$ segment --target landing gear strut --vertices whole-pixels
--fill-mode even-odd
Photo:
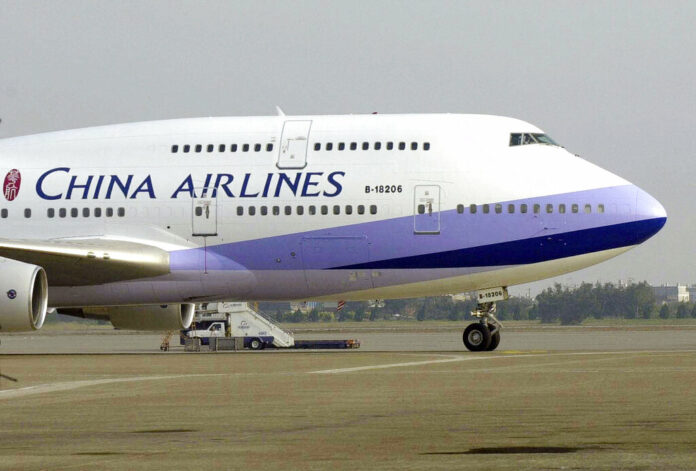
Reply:
[[[472,316],[477,317],[479,321],[471,324],[466,328],[463,334],[463,341],[467,349],[471,351],[492,351],[496,349],[500,342],[500,332],[502,325],[494,315],[496,308],[495,302],[478,303],[476,311],[470,313]]]

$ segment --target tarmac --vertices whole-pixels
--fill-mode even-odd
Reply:
[[[591,469],[696,469],[696,328],[673,326],[666,328],[524,329],[505,332],[497,352],[469,353],[462,346],[460,329],[416,332],[317,332],[298,334],[298,338],[360,338],[362,349],[342,351],[273,351],[187,354],[177,345],[169,352],[159,351],[161,336],[109,331],[43,333],[0,337],[0,373],[19,381],[0,380],[0,469],[338,469]]]

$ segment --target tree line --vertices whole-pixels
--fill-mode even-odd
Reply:
[[[583,283],[575,288],[557,284],[544,290],[534,298],[514,296],[503,302],[498,302],[496,316],[501,320],[538,320],[543,323],[580,324],[584,319],[621,318],[629,319],[642,318],[696,318],[696,304],[682,303],[657,303],[652,288],[645,282],[622,285],[611,283]],[[460,300],[447,296],[386,300],[378,304],[365,302],[347,302],[341,311],[329,309],[313,309],[306,312],[289,310],[289,303],[259,303],[262,313],[279,322],[330,322],[392,320],[443,320],[458,321],[471,319],[469,313],[476,308],[476,300]]]

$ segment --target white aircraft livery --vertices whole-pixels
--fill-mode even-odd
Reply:
[[[48,311],[105,316],[117,327],[154,330],[189,327],[195,303],[210,301],[277,300],[367,300],[478,291],[477,320],[464,331],[464,342],[470,350],[492,350],[499,344],[500,326],[494,316],[495,302],[507,298],[507,286],[543,279],[587,267],[629,250],[657,233],[667,221],[662,204],[635,185],[565,150],[534,125],[507,117],[455,114],[409,115],[284,116],[203,118],[123,124],[0,139],[0,332],[40,329]]]

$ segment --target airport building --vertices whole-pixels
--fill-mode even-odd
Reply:
[[[689,300],[692,302],[696,302],[696,285],[692,285],[686,289],[689,295]]]
[[[689,302],[690,298],[690,294],[693,290],[695,297],[691,299],[696,299],[696,285],[689,288],[685,285],[675,284],[677,285],[669,285],[653,286],[653,291],[657,302]]]

